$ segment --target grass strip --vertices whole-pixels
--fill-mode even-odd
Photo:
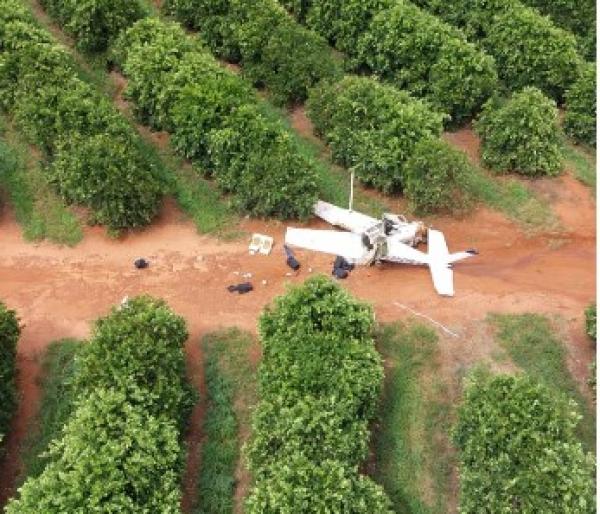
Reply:
[[[549,205],[538,198],[532,191],[519,181],[511,178],[494,178],[482,170],[474,167],[473,172],[466,177],[466,188],[476,198],[492,208],[501,212],[513,220],[521,224],[526,231],[532,233],[557,228],[558,222],[555,214]]]
[[[250,360],[250,350],[254,342],[252,336],[237,329],[231,329],[209,334],[203,338],[202,343],[205,359],[204,365],[208,407],[205,414],[204,429],[205,440],[201,448],[201,466],[198,485],[199,499],[195,512],[206,514],[212,513],[223,514],[234,512],[236,503],[235,499],[236,477],[240,462],[240,449],[249,432],[250,416],[250,408],[256,401],[256,388],[255,365]]]
[[[588,150],[584,147],[580,145],[574,145],[565,139],[563,146],[563,155],[568,167],[572,169],[576,178],[584,184],[590,187],[595,194],[596,186],[596,170],[595,159],[591,150]]]
[[[14,209],[16,220],[23,228],[23,237],[28,241],[40,241],[46,239],[59,244],[74,246],[83,239],[83,231],[80,221],[55,192],[47,180],[41,164],[21,134],[17,132],[5,116],[0,116],[0,185],[8,192],[8,198]]]
[[[374,435],[374,479],[384,487],[392,502],[394,511],[409,514],[427,514],[447,512],[451,489],[451,478],[453,461],[448,434],[450,427],[450,401],[444,385],[436,376],[437,365],[436,360],[438,337],[431,328],[416,323],[397,323],[380,327],[376,336],[377,346],[384,358],[386,374],[383,397],[376,429]]]
[[[77,353],[83,344],[79,341],[68,339],[52,342],[48,347],[43,357],[40,389],[43,393],[40,402],[40,407],[25,442],[23,453],[23,459],[24,467],[22,477],[32,478],[40,475],[50,461],[46,453],[51,442],[59,438],[62,428],[71,415],[74,405],[74,391],[72,385],[72,381],[75,374],[74,361]]]
[[[577,434],[587,451],[595,451],[595,417],[589,403],[582,394],[568,368],[566,360],[566,349],[562,342],[557,335],[557,331],[552,322],[547,317],[537,314],[520,314],[516,315],[498,314],[493,314],[488,317],[489,321],[496,330],[496,337],[499,343],[506,351],[514,363],[530,376],[540,381],[553,390],[572,399],[578,404],[582,418],[577,428]]]

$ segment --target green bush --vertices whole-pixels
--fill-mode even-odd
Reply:
[[[596,147],[596,68],[594,63],[588,63],[584,68],[581,74],[566,93],[565,101],[566,105],[566,111],[564,121],[565,132],[579,142]]]
[[[349,1],[329,0],[300,4],[283,0],[283,4],[297,14],[311,28],[330,40],[340,50],[347,54],[350,66],[356,70],[371,72],[401,88],[417,95],[426,97],[439,111],[450,113],[453,124],[459,124],[476,112],[497,86],[497,75],[493,59],[467,41],[460,31],[450,26],[405,0],[353,0]]]
[[[16,366],[16,350],[17,344],[20,334],[20,329],[17,317],[15,311],[7,309],[5,305],[0,302],[0,441],[7,432],[13,415],[17,405]]]
[[[420,96],[425,96],[440,111],[450,113],[455,124],[470,117],[497,87],[497,78],[493,59],[466,41],[460,32],[405,0],[398,0],[392,8],[382,11],[375,16],[367,31],[360,39],[355,59],[359,65],[363,65],[394,85]]]
[[[349,470],[337,461],[330,460],[317,462],[309,460],[300,453],[280,462],[270,470],[267,478],[257,482],[246,502],[246,513],[251,514],[272,514],[286,512],[308,514],[330,512],[353,514],[391,514],[390,502],[382,488],[370,478],[356,474],[355,470]]]
[[[344,416],[334,398],[307,396],[287,400],[283,395],[268,395],[259,405],[253,415],[252,431],[255,435],[245,451],[255,479],[259,479],[260,475],[278,462],[280,455],[290,455],[301,454],[313,462],[332,460],[343,462],[352,467],[360,464],[367,457],[369,433],[367,420]]]
[[[116,137],[110,134],[100,134],[92,136],[84,136],[73,132],[69,137],[64,137],[58,142],[54,158],[48,172],[50,179],[62,196],[67,202],[86,205],[93,209],[93,222],[105,225],[114,230],[138,227],[149,224],[158,212],[159,203],[164,190],[159,174],[154,165],[136,144],[132,137]]]
[[[373,18],[378,14],[394,4],[394,0],[324,0],[312,2],[304,9],[307,25],[314,30],[325,37],[341,51],[347,53],[352,59],[356,54],[358,44],[363,34],[368,30]]]
[[[137,23],[122,36],[117,44],[114,54],[129,81],[127,94],[138,106],[138,111],[156,126],[173,131],[172,143],[178,152],[193,161],[207,174],[213,176],[221,190],[232,194],[232,203],[239,209],[252,215],[284,218],[305,217],[311,213],[317,194],[317,177],[315,164],[306,158],[279,120],[263,114],[264,106],[245,82],[219,64],[201,48],[186,36],[182,29],[172,24],[165,24],[153,19],[146,19]]]
[[[63,48],[53,44],[49,34],[38,27],[30,11],[16,11],[15,18],[0,28],[0,62],[7,73],[0,78],[0,103],[12,114],[29,141],[42,149],[48,162],[46,167],[66,200],[84,204],[93,210],[92,217],[115,231],[148,224],[158,210],[164,187],[164,180],[150,165],[137,135],[109,101],[80,79],[72,56]],[[12,0],[0,0],[0,12],[12,6]],[[95,162],[91,162],[88,150]]]
[[[580,51],[585,58],[591,61],[596,59],[596,2],[593,0],[521,0],[524,4],[537,9],[542,13],[551,17],[551,18],[556,25],[574,34],[578,40]]]
[[[183,319],[173,313],[163,301],[147,297],[138,297],[129,300],[96,322],[91,339],[77,354],[74,364],[74,375],[71,379],[74,408],[60,435],[50,446],[47,466],[40,475],[27,480],[19,491],[19,498],[8,504],[7,513],[118,512],[142,512],[179,513],[181,500],[180,479],[182,463],[181,433],[190,411],[193,398],[185,377],[185,358],[183,347],[188,334]]]
[[[255,482],[246,506],[248,512],[336,512],[377,513],[390,512],[389,501],[382,489],[367,478],[358,474],[358,466],[367,454],[368,425],[374,414],[383,381],[383,367],[372,338],[374,319],[371,307],[353,299],[335,283],[324,277],[314,277],[277,299],[272,307],[265,310],[260,319],[259,328],[263,343],[263,357],[259,372],[259,385],[261,400],[253,416],[253,435],[246,449],[246,454]]]
[[[515,7],[505,14],[496,17],[487,34],[484,44],[489,53],[496,59],[499,76],[511,90],[518,90],[526,86],[534,86],[540,89],[547,95],[559,101],[563,99],[565,91],[568,89],[582,64],[577,52],[575,39],[572,35],[554,26],[549,19],[541,16],[534,10],[523,7]]]
[[[460,509],[463,513],[488,512],[508,512],[595,513],[594,470],[594,457],[590,454],[585,454],[573,431],[579,420],[573,405],[562,398],[555,397],[550,390],[527,377],[499,376],[473,378],[467,383],[453,439],[460,452],[460,480],[461,486]]]
[[[585,326],[586,334],[592,339],[596,340],[597,336],[597,308],[596,303],[592,303],[586,308],[585,313]]]
[[[41,4],[46,8],[51,16],[56,19],[75,40],[78,48],[87,52],[96,52],[106,50],[119,33],[134,22],[147,14],[144,4],[139,0],[129,0],[125,2],[118,0],[41,0]]]
[[[586,381],[592,393],[594,400],[596,400],[597,392],[597,364],[595,359],[589,364],[589,373],[587,381]]]
[[[166,12],[173,14],[185,24],[200,31],[211,47],[217,53],[241,64],[244,72],[256,85],[265,86],[271,93],[273,101],[280,105],[306,100],[309,88],[324,78],[330,78],[339,74],[338,66],[325,42],[322,38],[295,23],[274,0],[233,0],[218,2],[208,2],[204,0],[170,0],[164,6]]]
[[[452,147],[442,139],[425,139],[417,144],[412,155],[406,164],[405,195],[409,200],[414,210],[420,213],[427,214],[438,212],[460,213],[468,207],[472,200],[468,192],[468,177],[473,171],[472,167],[464,153]]]
[[[413,153],[415,145],[424,138],[437,137],[442,133],[445,116],[434,111],[423,101],[411,98],[408,94],[388,85],[383,85],[374,79],[359,77],[347,77],[338,83],[323,83],[312,91],[308,103],[308,114],[315,126],[316,131],[323,136],[331,147],[334,159],[338,163],[355,171],[359,180],[386,192],[402,191],[405,180],[407,161]]]
[[[562,101],[565,91],[569,87],[581,65],[574,36],[554,25],[548,17],[542,16],[537,10],[526,7],[518,0],[455,0],[451,2],[443,0],[415,0],[416,3],[451,24],[461,28],[470,40],[480,42],[485,50],[495,59],[499,77],[509,90],[519,90],[526,86],[536,86],[557,101]]]
[[[77,363],[78,372],[75,381],[75,386],[81,395],[85,396],[97,388],[114,388],[127,392],[134,391],[127,399],[134,404],[138,403],[152,414],[166,413],[173,417],[188,409],[191,397],[185,386],[185,362],[184,345],[188,335],[184,319],[174,314],[164,301],[142,296],[128,300],[124,306],[113,309],[109,315],[96,321],[91,341],[78,356]],[[135,396],[141,391],[143,396]]]
[[[179,513],[181,497],[180,483],[181,453],[178,430],[170,418],[164,415],[156,416],[132,405],[124,391],[98,388],[84,398],[64,427],[61,437],[52,443],[49,452],[51,460],[39,478],[28,480],[19,490],[20,498],[10,502],[6,509],[7,514],[25,514],[79,512],[142,512]],[[150,395],[151,391],[143,391],[143,395]]]
[[[561,171],[563,163],[561,147],[561,132],[556,104],[536,88],[526,88],[504,101],[493,99],[487,102],[475,125],[475,129],[482,139],[481,155],[484,163],[491,168],[498,171],[514,171],[528,176],[555,175]]]

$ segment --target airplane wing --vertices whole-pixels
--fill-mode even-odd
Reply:
[[[294,228],[288,227],[285,238],[285,243],[290,246],[302,248],[309,250],[342,256],[351,263],[362,264],[369,261],[370,252],[362,243],[362,237],[358,234],[346,232],[327,230],[318,230]]]
[[[365,232],[370,228],[379,223],[377,219],[371,217],[357,212],[344,209],[323,201],[318,201],[314,208],[314,214],[334,226],[338,226],[357,234],[361,234]]]

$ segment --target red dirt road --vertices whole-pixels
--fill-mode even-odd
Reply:
[[[261,309],[284,290],[287,283],[300,283],[312,273],[330,273],[331,257],[307,252],[297,252],[303,267],[298,276],[289,276],[281,253],[285,225],[275,222],[244,221],[241,228],[248,232],[257,231],[275,236],[276,245],[270,257],[247,255],[248,238],[228,243],[198,234],[169,201],[160,219],[146,231],[117,240],[109,239],[101,228],[88,228],[83,242],[75,248],[61,248],[48,243],[28,244],[22,240],[20,229],[8,211],[0,215],[0,299],[19,312],[24,328],[18,349],[19,381],[22,398],[7,444],[7,456],[0,464],[0,506],[14,493],[14,480],[19,471],[18,450],[37,406],[39,392],[35,381],[39,371],[36,358],[50,341],[66,337],[85,338],[92,322],[125,297],[145,293],[162,297],[187,320],[192,342],[196,343],[203,333],[231,325],[253,331]],[[536,312],[562,315],[572,336],[567,342],[571,369],[582,385],[593,353],[582,332],[582,311],[595,296],[595,206],[589,190],[567,175],[544,185],[565,228],[564,232],[528,238],[502,216],[481,208],[466,220],[437,219],[435,225],[446,233],[451,251],[477,246],[481,255],[455,267],[456,298],[440,298],[434,293],[427,269],[387,266],[356,270],[343,285],[359,297],[373,303],[380,321],[390,321],[409,316],[408,308],[434,318],[458,334],[459,338],[445,337],[441,343],[445,368],[451,372],[481,359],[489,359],[495,343],[488,337],[480,340],[481,322],[489,312]],[[237,273],[250,272],[256,289],[253,293],[241,296],[227,292],[226,285],[245,280]],[[136,271],[131,262],[140,255],[152,261],[149,270]],[[201,412],[194,421],[200,424]],[[316,220],[311,226],[322,226]]]

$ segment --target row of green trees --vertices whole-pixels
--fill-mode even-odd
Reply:
[[[8,430],[13,415],[17,405],[16,364],[16,350],[17,344],[20,334],[20,327],[15,311],[8,309],[4,304],[0,302],[0,444]]]
[[[96,322],[91,339],[76,356],[73,383],[75,403],[73,412],[58,438],[52,442],[48,451],[49,460],[43,472],[37,477],[28,479],[20,489],[18,499],[11,500],[6,509],[7,514],[83,512],[145,512],[180,513],[182,456],[181,431],[190,411],[193,398],[185,377],[185,360],[183,346],[188,336],[184,320],[173,313],[163,301],[143,296],[129,301]]]
[[[462,0],[451,2],[439,0],[414,0],[420,5],[454,25],[461,28],[470,39],[480,42],[484,49],[495,58],[500,78],[510,90],[519,90],[527,86],[535,86],[558,101],[562,101],[567,90],[577,75],[583,59],[579,56],[575,36],[559,28],[547,17],[543,16],[536,10],[525,6],[518,0],[494,0],[486,2],[480,2],[476,0]]]
[[[264,103],[259,100],[249,84],[217,63],[195,38],[187,36],[177,23],[166,23],[154,18],[147,18],[139,21],[121,35],[114,47],[115,60],[129,80],[125,95],[132,101],[139,119],[155,128],[172,133],[172,144],[179,153],[190,159],[209,176],[213,177],[221,190],[232,195],[232,201],[239,209],[254,215],[288,218],[309,216],[317,197],[317,175],[315,163],[301,151],[296,142],[278,119],[268,112]]]
[[[121,31],[128,27],[137,20],[148,15],[148,9],[142,0],[79,0],[75,1],[61,0],[40,0],[41,4],[54,19],[64,28],[66,32],[74,38],[77,48],[85,52],[97,52],[106,51]]]
[[[372,337],[374,317],[370,307],[353,299],[341,288],[325,277],[314,277],[276,300],[274,306],[264,312],[258,325],[263,347],[263,357],[258,376],[260,400],[253,416],[252,427],[253,433],[246,452],[254,483],[246,504],[246,511],[251,514],[289,512],[339,512],[372,514],[390,512],[389,500],[381,488],[357,470],[368,454],[369,423],[375,414],[383,381],[383,366]]]
[[[405,0],[325,0],[317,2],[292,0],[279,0],[282,4],[301,21],[326,38],[338,49],[347,54],[350,67],[355,70],[373,73],[400,88],[428,99],[436,109],[451,115],[451,121],[456,124],[472,116],[497,87],[497,73],[493,59],[464,38],[461,32]]]
[[[115,230],[130,228],[148,224],[156,214],[165,188],[162,176],[147,156],[137,135],[111,103],[81,78],[70,54],[54,42],[50,34],[38,26],[29,10],[16,0],[0,0],[0,57],[3,72],[0,76],[0,106],[12,114],[17,124],[30,141],[41,149],[48,161],[45,170],[50,180],[67,202],[82,204],[92,209],[93,220]]]
[[[492,376],[475,374],[467,381],[463,403],[459,410],[459,420],[454,432],[454,441],[459,450],[460,464],[460,511],[464,513],[495,512],[548,512],[582,514],[595,513],[594,456],[584,452],[575,432],[579,417],[572,401],[557,396],[546,387],[526,376]]]
[[[560,27],[573,33],[577,39],[581,54],[587,59],[594,62],[596,58],[596,4],[595,0],[521,0],[524,4],[537,9],[543,14],[549,15],[555,24]]]
[[[198,31],[214,53],[230,61],[241,64],[244,73],[255,85],[267,87],[275,104],[282,104],[305,101],[309,88],[323,79],[341,75],[341,67],[323,38],[296,23],[275,0],[224,0],[216,2],[212,0],[168,0],[163,5],[164,12],[173,15],[187,26]]]
[[[427,102],[413,98],[407,93],[371,78],[354,76],[349,76],[338,82],[323,82],[311,91],[308,103],[308,114],[314,124],[316,132],[326,140],[332,149],[333,159],[340,164],[355,171],[359,180],[366,184],[388,193],[403,192],[417,211],[426,212],[455,209],[466,204],[468,200],[463,185],[465,175],[472,171],[464,155],[440,139],[446,115],[435,112]]]

